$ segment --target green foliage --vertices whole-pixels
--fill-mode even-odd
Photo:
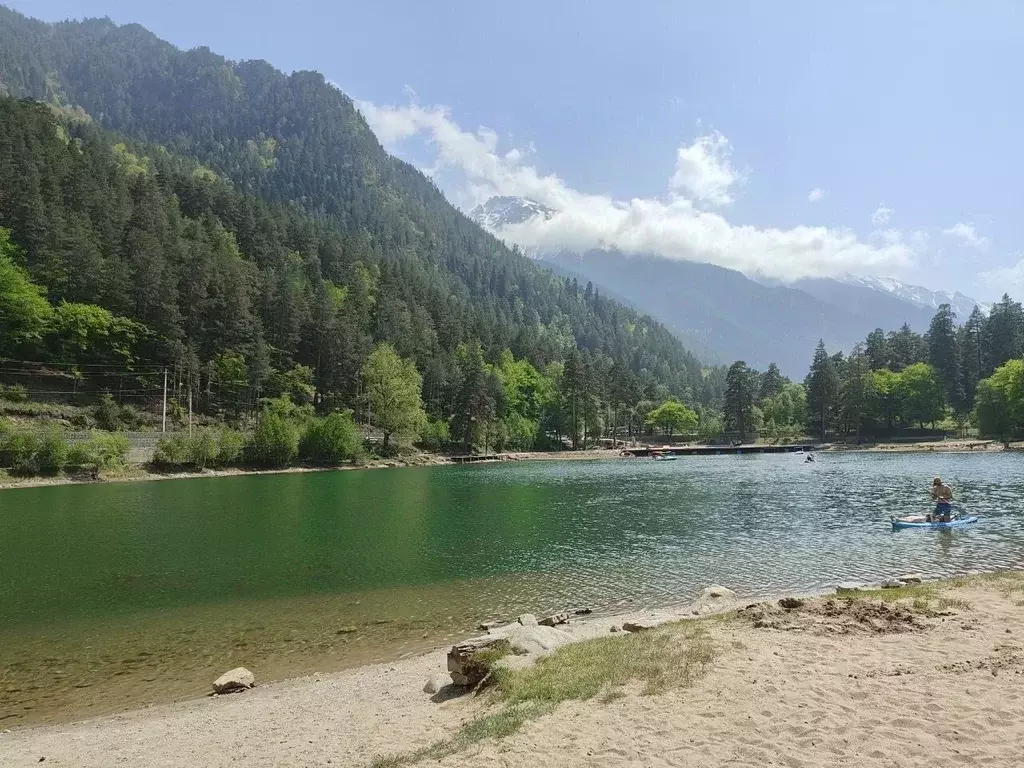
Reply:
[[[942,417],[944,401],[944,394],[941,383],[933,367],[926,363],[916,363],[905,368],[899,375],[898,391],[902,404],[902,412],[907,422],[917,422],[921,425],[936,421]]]
[[[117,403],[109,393],[102,393],[100,400],[94,410],[94,417],[97,425],[100,429],[112,432],[122,430],[139,428],[143,420],[138,410],[129,405]]]
[[[283,468],[289,466],[298,457],[300,431],[296,425],[281,415],[267,409],[260,416],[246,448],[247,459],[254,465],[272,468]]]
[[[363,372],[367,395],[372,411],[372,423],[383,432],[383,445],[386,450],[393,439],[401,445],[415,442],[426,423],[426,415],[422,408],[421,393],[422,379],[413,362],[400,358],[391,344],[380,344],[370,354]]]
[[[48,428],[38,431],[17,428],[3,420],[0,424],[0,466],[9,467],[14,473],[26,475],[43,474],[57,474],[68,464],[69,445],[56,428]]]
[[[989,378],[980,381],[977,388],[976,417],[981,434],[998,437],[1006,442],[1015,433],[1024,428],[1024,359],[1013,359],[997,368]]]
[[[0,356],[14,356],[23,345],[40,340],[50,320],[52,310],[45,298],[43,289],[32,282],[27,272],[15,262],[16,249],[10,238],[10,232],[0,227]]]
[[[0,400],[4,400],[16,403],[22,403],[28,401],[28,392],[25,387],[18,385],[8,385],[0,384]]]
[[[351,411],[333,412],[325,418],[312,421],[307,427],[302,437],[299,448],[300,458],[308,463],[329,466],[334,466],[355,461],[363,456],[362,436],[352,417]]]
[[[104,21],[47,26],[0,8],[0,79],[13,98],[0,98],[0,168],[18,171],[0,174],[0,218],[17,247],[5,264],[18,264],[16,296],[27,323],[0,322],[5,341],[36,348],[33,359],[74,362],[90,359],[143,369],[165,366],[189,382],[195,412],[244,420],[260,397],[286,394],[299,405],[314,403],[322,413],[340,407],[365,409],[365,369],[373,348],[386,343],[424,377],[422,397],[431,418],[452,423],[459,441],[524,446],[541,441],[584,440],[616,428],[634,434],[643,423],[637,402],[674,397],[708,406],[721,397],[721,375],[709,376],[665,327],[571,279],[559,278],[466,220],[420,172],[384,152],[352,102],[316,73],[281,74],[262,62],[233,63],[206,51],[182,52],[148,35]],[[456,350],[479,345],[485,375],[471,380],[457,374]],[[412,440],[424,423],[410,406],[394,434]],[[576,356],[557,392],[548,372],[568,362]],[[46,292],[59,318],[48,325],[49,306],[26,279]],[[69,105],[58,111],[20,97]],[[152,390],[152,380],[128,386]]]
[[[753,411],[758,393],[759,385],[757,374],[749,368],[744,361],[737,361],[731,365],[727,373],[725,397],[725,413],[727,424],[738,432],[741,440],[745,440],[748,432],[754,426]]]
[[[172,436],[159,441],[153,459],[154,465],[164,468],[186,468],[200,471],[209,467],[225,467],[238,463],[242,458],[245,441],[241,433],[228,429],[201,428],[195,430],[192,435],[182,434]]]
[[[806,383],[808,411],[810,420],[818,430],[823,441],[830,423],[831,413],[839,393],[840,383],[834,360],[829,357],[822,340],[818,345]]]
[[[71,444],[67,459],[67,467],[72,468],[99,469],[111,469],[123,466],[127,460],[130,445],[128,439],[123,435],[115,433],[95,431],[88,440],[80,441]]]
[[[647,413],[647,423],[661,428],[666,436],[670,437],[675,433],[689,434],[696,430],[699,420],[695,412],[675,399],[666,401],[656,408]]]
[[[437,451],[447,447],[451,440],[451,431],[448,422],[440,419],[429,419],[426,424],[422,432],[420,441],[426,448]]]

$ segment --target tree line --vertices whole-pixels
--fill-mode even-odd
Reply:
[[[647,406],[673,397],[710,405],[720,396],[720,375],[702,368],[662,326],[572,280],[557,278],[491,240],[485,253],[460,252],[472,261],[471,285],[435,265],[383,246],[365,231],[351,236],[334,222],[244,194],[194,160],[113,136],[80,116],[35,102],[0,100],[0,357],[69,367],[106,365],[136,376],[133,383],[140,391],[158,389],[161,366],[170,368],[171,412],[179,420],[189,400],[195,412],[233,421],[257,416],[265,402],[283,396],[323,413],[348,409],[373,421],[384,416],[372,405],[366,373],[376,351],[385,346],[417,373],[424,412],[423,435],[472,449],[529,448],[565,441],[579,446],[603,434],[633,435],[644,428]]]

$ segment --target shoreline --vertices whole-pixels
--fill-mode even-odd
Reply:
[[[749,602],[740,597],[721,610],[695,617],[690,606],[575,619],[562,628],[586,641],[605,637],[624,654],[647,633],[609,633],[609,626],[635,621],[670,632],[679,627],[704,626],[718,650],[707,676],[680,690],[647,695],[629,684],[615,697],[569,701],[500,741],[488,738],[473,748],[473,763],[485,766],[626,765],[729,764],[768,764],[791,756],[812,765],[942,765],[949,749],[995,766],[1012,766],[1024,741],[1024,701],[1012,694],[1024,673],[1024,574],[1018,570],[930,581],[898,590],[842,595],[799,595],[809,614],[779,610],[775,598]],[[446,648],[395,661],[259,684],[255,689],[232,695],[191,699],[56,725],[23,726],[0,732],[0,762],[6,765],[104,766],[116,761],[140,765],[160,753],[163,765],[219,768],[237,763],[366,766],[386,755],[409,755],[453,734],[497,707],[494,697],[423,692],[424,682],[445,670]],[[963,728],[935,732],[934,721],[955,712]],[[464,765],[469,755],[455,754],[431,765]],[[850,736],[849,729],[868,731],[871,743]],[[680,729],[699,721],[702,725],[683,740]],[[853,614],[851,607],[871,604],[874,608]],[[946,735],[951,744],[924,743]],[[977,733],[967,723],[972,717],[982,724]],[[990,733],[988,728],[1011,728],[1007,733]],[[846,606],[847,616],[828,606]],[[667,748],[676,761],[663,760]],[[989,745],[1006,745],[988,754]]]
[[[423,452],[411,456],[386,459],[373,459],[359,465],[329,467],[297,466],[280,469],[252,469],[236,467],[195,471],[161,472],[154,470],[143,464],[130,464],[116,473],[103,475],[96,479],[82,475],[71,475],[16,477],[0,471],[0,491],[57,486],[84,485],[267,475],[423,467],[461,464],[453,456]],[[974,440],[909,443],[881,443],[858,446],[839,444],[824,444],[815,450],[825,453],[884,453],[888,454],[937,453],[987,454],[1024,451],[1024,443],[1003,444],[997,441]],[[512,452],[500,454],[501,458],[478,459],[470,463],[483,464],[523,461],[558,461],[615,460],[622,459],[618,449],[589,449],[577,451],[552,451]]]

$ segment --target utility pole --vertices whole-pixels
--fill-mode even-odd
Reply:
[[[165,366],[163,373],[163,387],[162,410],[162,432],[166,433],[166,417],[167,395],[167,370]]]

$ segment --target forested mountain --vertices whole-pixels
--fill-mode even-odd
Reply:
[[[467,352],[479,342],[482,358],[498,366],[505,350],[541,370],[565,362],[588,397],[606,403],[676,395],[705,405],[718,396],[698,361],[660,324],[571,280],[560,278],[506,247],[454,209],[426,177],[384,151],[350,100],[315,72],[284,75],[264,62],[231,63],[203,48],[184,53],[137,26],[118,27],[106,19],[47,25],[0,7],[0,89],[11,97],[0,102],[0,226],[10,231],[8,255],[43,290],[51,306],[100,307],[129,339],[95,334],[76,348],[67,328],[9,338],[0,356],[85,362],[88,355],[173,366],[204,383],[197,394],[208,393],[210,380],[231,381],[236,390],[259,391],[300,365],[312,369],[318,402],[358,406],[362,369],[374,343],[389,341],[402,357],[413,360],[423,377],[424,399],[430,416],[450,418]]]

